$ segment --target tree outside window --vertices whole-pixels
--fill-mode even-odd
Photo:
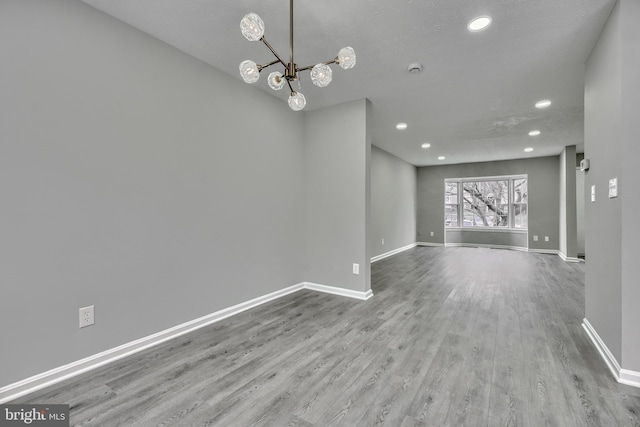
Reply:
[[[504,180],[497,180],[495,181],[483,181],[463,182],[464,200],[464,219],[463,226],[504,227],[508,227],[509,211],[508,195],[509,191],[508,181]]]
[[[528,225],[527,213],[528,199],[527,177],[493,177],[489,179],[449,179],[445,181],[445,227],[453,228],[478,227],[485,228],[526,229]]]

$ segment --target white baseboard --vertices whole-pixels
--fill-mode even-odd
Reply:
[[[621,368],[618,362],[601,339],[596,331],[590,323],[585,317],[582,324],[582,325],[594,345],[599,352],[604,361],[614,377],[618,380]]]
[[[549,249],[533,249],[529,248],[527,252],[536,253],[556,255],[560,257],[563,261],[573,263],[578,263],[583,261],[576,257],[569,257],[559,250]]]
[[[547,254],[554,255],[558,255],[559,257],[559,252],[558,250],[550,249],[534,249],[530,248],[529,247],[528,252],[534,253]]]
[[[442,247],[445,245],[442,243],[422,242],[416,242],[417,247],[418,246],[433,247]]]
[[[307,289],[363,300],[370,299],[373,295],[371,290],[364,292],[305,282],[288,287],[221,310],[199,318],[105,351],[0,388],[0,405],[89,371],[116,361],[167,341],[212,324],[260,305],[300,290]]]
[[[370,289],[366,292],[350,290],[348,289],[319,284],[307,282],[303,282],[302,284],[305,290],[306,289],[348,297],[363,300],[367,300],[374,295]]]
[[[638,388],[640,388],[640,372],[625,369],[621,369],[620,372],[619,378],[616,380],[620,383]]]
[[[476,247],[480,248],[499,249],[503,249],[521,251],[528,251],[527,247],[521,247],[505,245],[482,244],[468,243],[446,243],[445,246],[448,247]]]
[[[580,259],[575,257],[568,257],[563,253],[558,250],[550,249],[536,249],[504,245],[481,244],[469,243],[446,243],[446,244],[422,242],[417,242],[416,246],[435,246],[458,247],[474,247],[496,249],[504,249],[536,253],[557,255],[564,261],[574,263],[584,262]]]
[[[597,332],[586,318],[584,317],[582,325],[594,345],[598,351],[617,382],[627,385],[640,388],[640,372],[622,369],[616,359],[599,336]]]
[[[417,246],[416,242],[403,247],[395,249],[385,253],[372,257],[370,261],[372,263],[383,259],[399,253],[413,248]]]
[[[535,249],[522,247],[503,245],[482,244],[468,243],[449,243],[443,244],[439,243],[417,242],[415,246],[435,246],[458,247],[475,247],[497,249],[504,249],[537,253],[558,255],[563,261],[567,262],[578,263],[583,261],[576,257],[567,257],[565,254],[558,250],[550,249]],[[372,257],[372,263],[374,260]]]
[[[579,263],[581,260],[579,258],[575,257],[570,257],[566,256],[563,252],[559,251],[558,250],[558,254],[563,261],[568,262],[575,263]]]

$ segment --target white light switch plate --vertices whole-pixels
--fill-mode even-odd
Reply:
[[[618,196],[617,177],[609,180],[609,184],[608,191],[609,189],[608,196],[610,198],[614,198]]]
[[[593,185],[591,187],[591,202],[595,202],[596,200],[596,187],[597,186]]]

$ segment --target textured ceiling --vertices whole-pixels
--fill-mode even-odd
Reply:
[[[559,154],[565,145],[583,145],[583,101],[584,65],[615,2],[608,0],[295,0],[295,57],[297,65],[309,65],[334,58],[341,47],[352,46],[358,55],[356,68],[346,71],[333,66],[333,82],[326,88],[315,87],[305,72],[301,85],[307,100],[307,111],[367,97],[372,101],[373,144],[415,165],[473,162]],[[265,36],[278,52],[287,60],[289,33],[289,2],[285,0],[82,0],[87,3],[239,79],[238,64],[246,58],[260,63],[271,62],[272,56],[261,42],[247,42],[240,33],[239,22],[246,13],[255,12],[263,18],[266,27]],[[484,31],[472,34],[465,28],[468,22],[478,15],[491,15],[494,23]],[[287,93],[271,91],[264,76],[254,86],[286,101]],[[414,62],[424,64],[424,72],[417,74],[407,73],[407,65]],[[535,109],[535,101],[547,98],[554,103],[545,110]],[[402,121],[408,123],[408,130],[395,130],[395,124]],[[537,137],[527,136],[534,128],[543,132]],[[535,148],[531,154],[522,152],[528,146]],[[432,145],[426,150],[420,147],[424,141]],[[436,160],[439,155],[447,156],[445,161]]]

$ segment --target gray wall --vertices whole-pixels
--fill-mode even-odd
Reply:
[[[529,206],[529,221],[528,244],[529,249],[557,250],[559,239],[559,157],[543,157],[537,158],[465,164],[422,167],[418,168],[418,189],[417,242],[444,243],[444,178],[458,178],[524,174],[528,174]],[[498,233],[486,232],[486,239],[482,244],[501,244],[497,239],[502,239]],[[539,242],[533,242],[533,234],[539,235]],[[544,242],[544,236],[550,236],[550,242]],[[434,237],[430,236],[430,231],[434,231]]]
[[[304,276],[306,281],[323,285],[336,286],[362,292],[370,289],[370,259],[368,243],[368,234],[370,218],[370,167],[371,143],[368,128],[370,103],[364,99],[324,109],[307,112],[305,116],[305,187],[306,191],[305,264]],[[352,263],[360,264],[360,275],[352,274]]]
[[[585,81],[585,158],[590,159],[590,169],[585,173],[586,208],[586,268],[585,289],[586,317],[596,330],[616,359],[620,362],[622,355],[621,314],[622,306],[621,283],[621,210],[620,199],[607,199],[608,179],[621,173],[621,121],[622,117],[621,90],[620,1],[615,7],[587,63]],[[590,202],[591,185],[596,185],[596,203]]]
[[[637,164],[640,157],[640,124],[638,120],[640,101],[640,34],[636,26],[640,18],[640,0],[623,0],[622,5],[623,26],[621,31],[622,39],[622,110],[623,114],[621,127],[622,137],[622,177],[620,182],[623,208],[622,215],[622,310],[622,367],[640,373],[640,335],[638,327],[640,323],[640,311],[637,306],[640,301],[640,264],[638,260],[640,236],[639,220],[640,216],[640,169]]]
[[[371,167],[371,220],[370,243],[372,256],[380,255],[411,244],[415,243],[416,234],[417,172],[416,167],[374,146],[372,150]]]
[[[640,182],[640,170],[637,166],[640,150],[638,139],[640,128],[637,118],[640,101],[640,36],[635,25],[640,18],[640,3],[636,0],[619,0],[612,12],[603,32],[587,63],[585,98],[585,157],[591,159],[591,167],[586,176],[586,193],[590,192],[591,185],[597,185],[596,203],[586,202],[587,233],[586,238],[586,316],[623,369],[640,372],[640,338],[638,331],[640,312],[637,307],[640,296],[640,264],[638,258],[640,195],[636,188]],[[608,179],[618,177],[619,197],[607,198]]]
[[[453,229],[446,231],[445,235],[446,239],[445,243],[448,245],[463,245],[468,244],[481,246],[485,245],[514,248],[527,248],[527,231],[486,231],[463,229]]]
[[[5,0],[0,3],[0,49],[3,63],[0,81],[0,193],[2,197],[0,260],[1,386],[302,281],[304,121],[280,101],[214,69],[78,1]],[[78,329],[78,307],[96,304],[96,325]],[[363,198],[364,165],[361,168],[356,196]],[[363,242],[364,224],[356,237]],[[366,259],[362,248],[359,260]]]
[[[559,226],[560,230],[559,239],[559,251],[567,257],[573,258],[577,258],[577,222],[576,199],[576,175],[575,171],[576,157],[576,146],[567,146],[559,156],[560,166],[560,217]]]

